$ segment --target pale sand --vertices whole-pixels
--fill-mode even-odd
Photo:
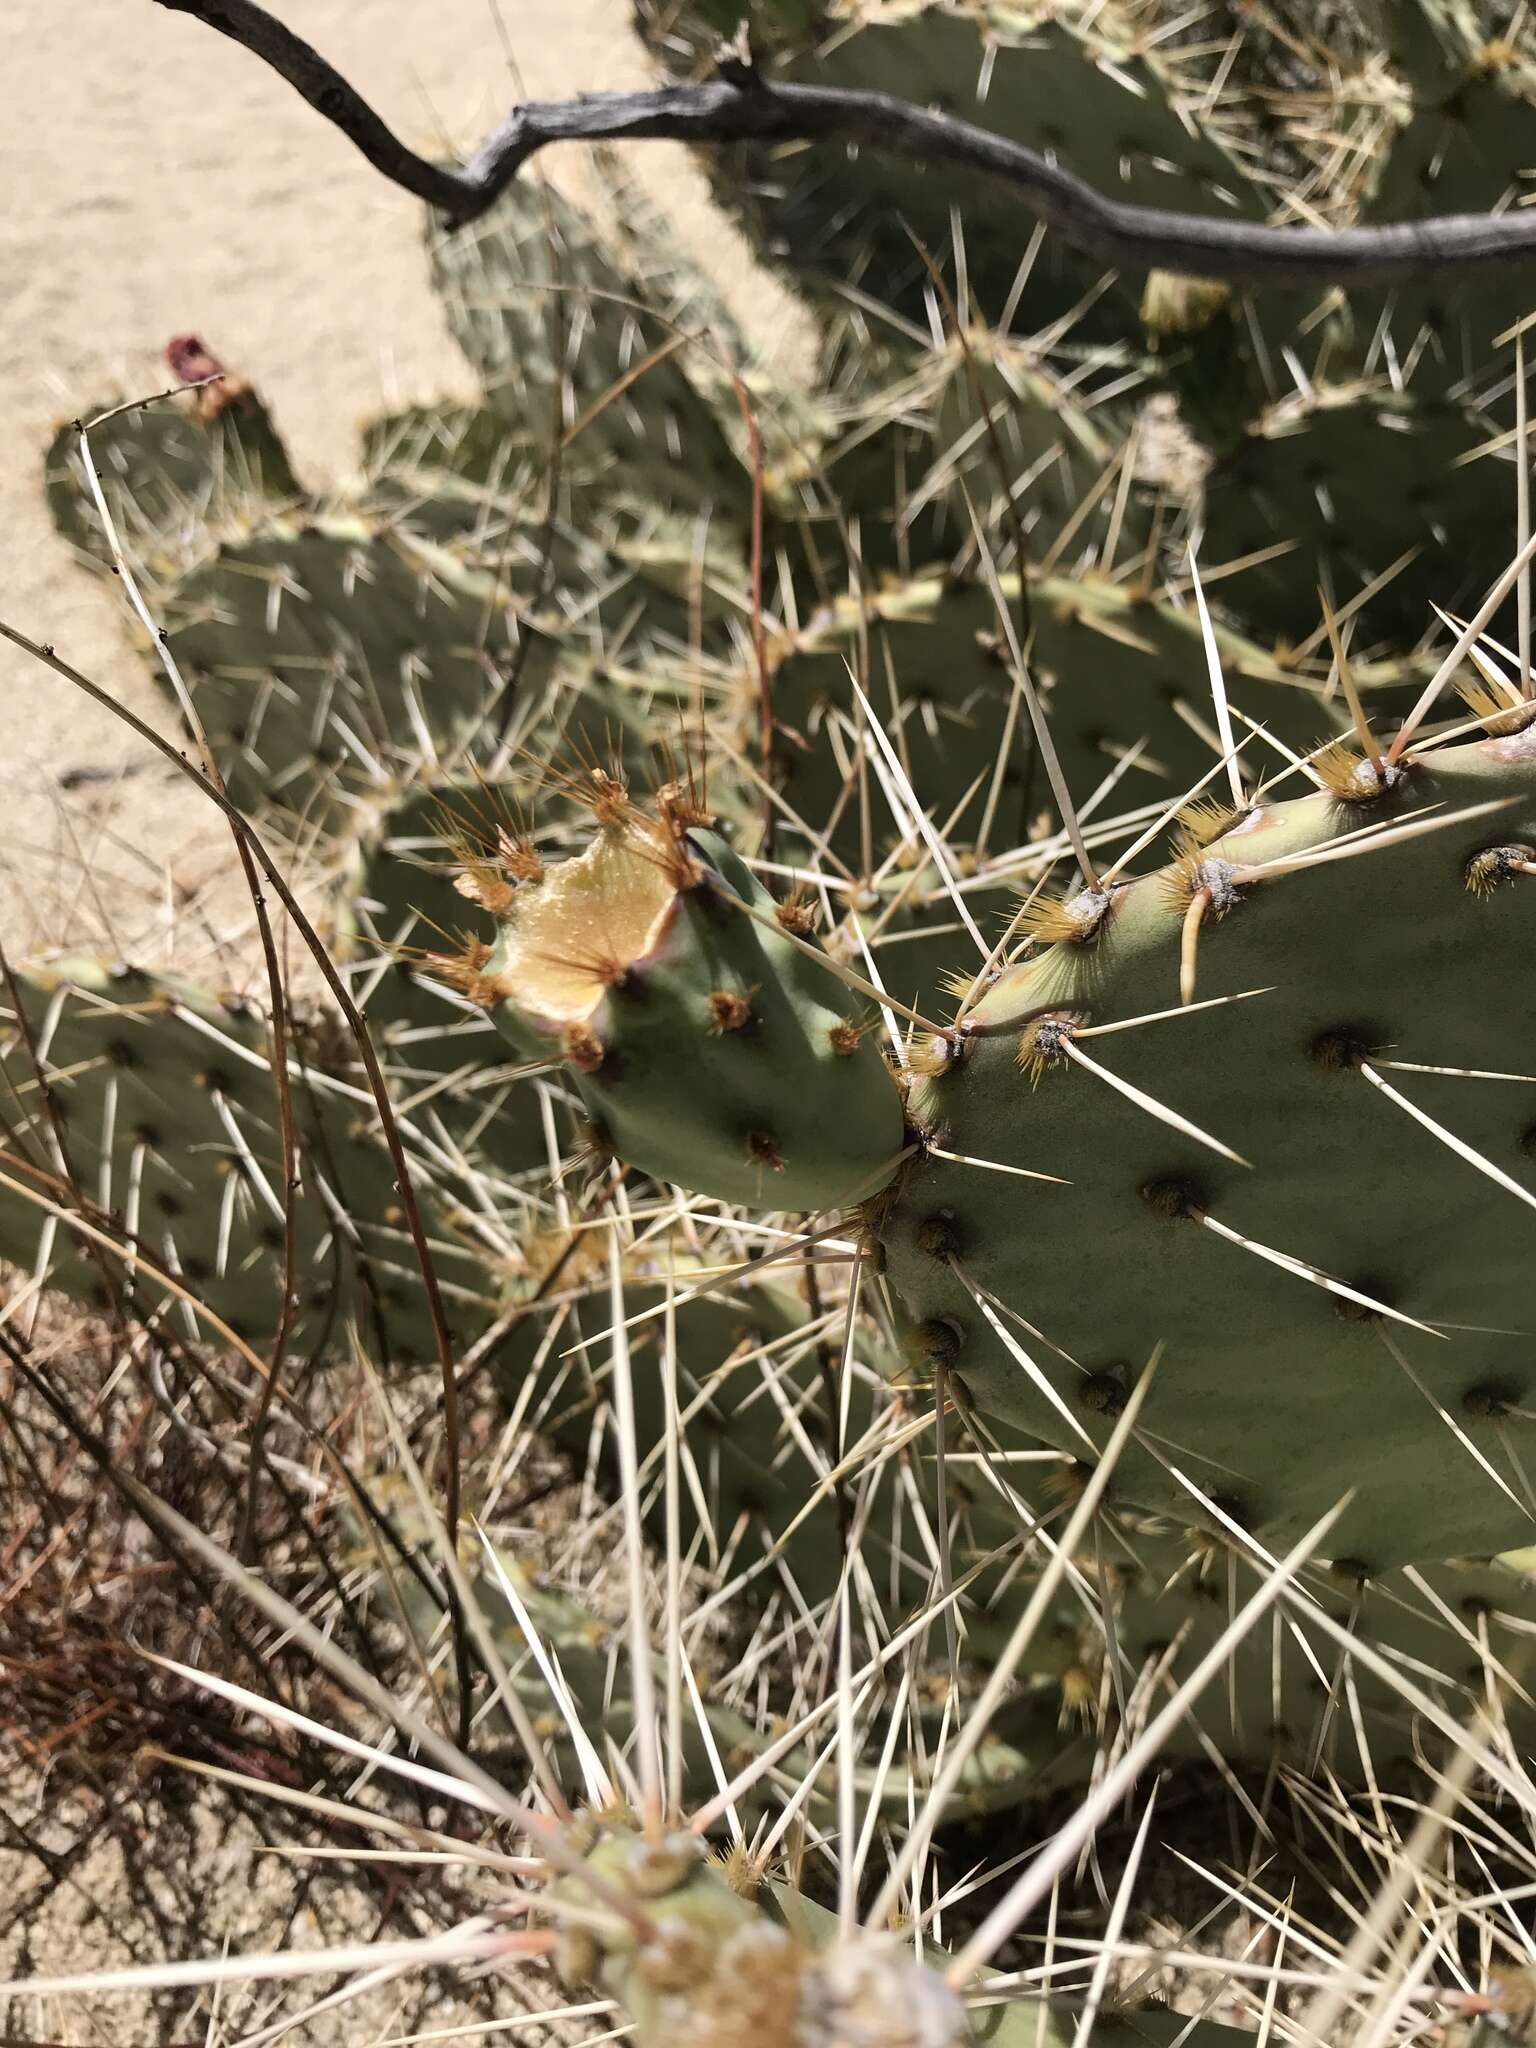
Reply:
[[[263,389],[307,478],[340,478],[353,458],[357,421],[386,402],[473,391],[426,282],[418,203],[384,183],[343,140],[257,59],[202,24],[143,0],[10,0],[26,24],[12,23],[0,107],[0,517],[0,616],[63,653],[143,715],[165,725],[164,701],[124,642],[118,594],[80,570],[53,532],[40,496],[40,461],[53,425],[108,397],[158,391],[168,381],[160,350],[174,332],[192,330]],[[209,941],[184,908],[228,862],[229,836],[194,793],[116,723],[14,649],[0,645],[5,741],[0,747],[0,935],[14,955],[65,945],[201,964]],[[274,11],[321,48],[391,122],[425,153],[478,138],[516,96],[491,0],[268,0]],[[648,63],[630,31],[626,0],[500,0],[528,97],[645,83]],[[633,150],[635,167],[769,347],[795,329],[794,313],[710,210],[701,179],[680,148],[644,143]],[[125,781],[61,796],[58,774],[82,766],[137,770]],[[580,171],[552,153],[544,160],[559,179]],[[218,919],[239,910],[220,889]]]

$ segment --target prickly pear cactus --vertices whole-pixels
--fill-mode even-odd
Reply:
[[[900,1821],[1039,1581],[1038,1532],[1102,1448],[1132,1381],[1155,1355],[1158,1372],[1101,1516],[949,1808],[963,1818],[1088,1780],[1217,1638],[1250,1570],[1223,1517],[1277,1548],[1354,1490],[1304,1596],[1460,1718],[1530,1621],[1528,1584],[1492,1556],[1529,1533],[1525,1308],[1536,1123],[1516,1080],[1529,1066],[1536,755],[1523,709],[1481,743],[1382,764],[1338,745],[1350,714],[1316,640],[1319,581],[1340,601],[1420,549],[1359,613],[1353,677],[1374,720],[1422,677],[1426,590],[1453,604],[1508,553],[1511,465],[1489,452],[1506,397],[1370,355],[1365,298],[1330,308],[1098,276],[950,181],[882,157],[796,150],[721,160],[764,244],[779,234],[825,315],[818,381],[773,380],[638,207],[611,226],[531,183],[470,230],[431,230],[432,270],[485,402],[404,407],[367,428],[359,477],[328,502],[301,498],[254,401],[209,419],[130,413],[97,446],[122,483],[120,524],[239,799],[319,835],[344,967],[380,1048],[460,1341],[496,1327],[492,1370],[589,1482],[615,1491],[610,1226],[621,1234],[640,1516],[791,1653],[824,1656],[843,1582],[876,1637],[956,1576],[956,1666],[936,1670],[941,1624],[861,1725],[856,1785]],[[187,989],[73,970],[26,980],[28,1023],[5,1050],[35,1193],[99,1222],[131,1311],[164,1321],[172,1274],[249,1343],[274,1329],[283,1201],[263,1032]],[[785,0],[748,24],[757,54],[787,75],[888,87],[1016,134],[1121,196],[1258,219],[1274,199],[1232,124],[1191,110],[1174,61],[1092,24],[944,4],[814,11]],[[591,1856],[642,1917],[564,1940],[563,1964],[622,2000],[642,2044],[1078,2041],[1077,2017],[1036,2005],[963,2014],[938,1977],[873,1939],[821,1948],[805,1903],[771,1917],[676,1845],[610,1832]],[[298,1047],[300,1343],[322,1354],[356,1331],[385,1363],[425,1357],[432,1340],[369,1094],[331,1031]],[[1358,1776],[1413,1746],[1413,1714],[1379,1673],[1355,1669],[1346,1727],[1338,1641],[1302,1605],[1245,1644],[1177,1747]],[[638,1736],[612,1629],[475,1552],[476,1592],[573,1789],[590,1781],[560,1690],[524,1656],[526,1611],[582,1716],[621,1749]],[[1320,196],[1329,218],[1411,215],[1413,169],[1467,169],[1454,93],[1416,93],[1376,182]],[[1186,393],[1213,457],[1199,507],[1144,471],[1129,408],[1145,385]],[[95,1301],[106,1284],[62,1219],[8,1190],[0,1240],[31,1277]],[[704,1716],[725,1767],[760,1753],[770,1694],[734,1673]],[[809,1211],[839,1240],[797,1293],[751,1269]],[[666,61],[686,70],[742,10],[667,8]],[[1487,61],[1466,93],[1523,119],[1518,71]],[[1211,576],[1217,623],[1207,635],[1183,572],[1197,524]],[[1212,777],[1237,808],[1172,818],[1177,797]],[[54,507],[82,547],[94,546],[78,475]],[[1086,863],[1141,837],[1143,854],[1105,886]],[[829,1840],[840,1819],[818,1786],[804,1812]],[[716,1782],[703,1739],[684,1758],[689,1786]],[[674,1437],[685,1482],[669,1504],[659,1469]],[[1056,778],[1023,697],[1030,675]],[[1289,348],[1300,396],[1275,389]]]
[[[1051,370],[1041,349],[975,322],[922,349],[906,332],[852,336],[823,371],[829,386],[822,429],[802,435],[797,451],[814,544],[833,562],[852,550],[871,573],[972,563],[979,524],[1005,565],[1013,566],[1020,543],[1036,562],[1059,544],[1072,562],[1102,550],[1115,517],[1116,493],[1104,489],[1105,476],[1116,471],[1124,446],[1096,424],[1090,405]],[[1124,556],[1133,555],[1144,524],[1139,499],[1119,507],[1117,540]],[[787,459],[776,481],[788,482],[797,472]]]
[[[616,1939],[569,1941],[561,1964],[570,1975],[594,1978],[624,2006],[641,2048],[711,2048],[726,2041],[747,2048],[836,2048],[836,2044],[890,2042],[897,2048],[951,2048],[965,2039],[961,2003],[892,1936],[869,1936],[818,1955],[814,1947],[734,1891],[692,1837],[680,1833],[650,1842],[626,1833],[608,1832],[590,1850],[587,1868],[635,1904],[639,1926]],[[568,1883],[574,1897],[581,1883],[575,1876]]]
[[[333,944],[377,1045],[387,1047],[392,1067],[419,1075],[452,1072],[494,1056],[497,1040],[483,1012],[467,1004],[460,993],[431,972],[431,955],[452,948],[467,921],[465,900],[454,885],[462,863],[516,823],[516,799],[500,788],[428,781],[407,786],[365,817],[364,828],[346,851],[337,898],[338,930]]]
[[[348,788],[380,787],[432,732],[444,749],[493,714],[525,629],[516,615],[514,590],[489,568],[462,565],[451,551],[362,515],[272,519],[244,538],[225,541],[181,581],[165,611],[165,642],[184,673],[235,800],[312,814],[346,802]],[[523,660],[536,676],[547,670],[553,650],[539,638]]]
[[[562,1784],[578,1799],[588,1794],[592,1758],[605,1756],[609,1741],[623,1748],[633,1737],[635,1712],[624,1629],[605,1619],[589,1601],[533,1572],[513,1550],[477,1529],[461,1533],[459,1559],[475,1611],[549,1750]],[[366,1492],[382,1529],[356,1511],[348,1511],[349,1562],[372,1576],[371,1600],[380,1618],[401,1622],[436,1667],[445,1690],[453,1680],[452,1660],[441,1656],[447,1607],[441,1529],[429,1533],[416,1497],[393,1475],[369,1475]],[[715,1700],[701,1703],[707,1738],[691,1715],[683,1729],[685,1792],[700,1800],[715,1788],[710,1750],[735,1768],[760,1740],[747,1719]]]
[[[1487,1703],[1490,1674],[1518,1673],[1520,1641],[1536,1613],[1529,1553],[1486,1561],[1466,1560],[1366,1575],[1354,1559],[1305,1573],[1305,1601],[1278,1634],[1258,1630],[1234,1647],[1192,1720],[1172,1732],[1167,1751],[1197,1757],[1213,1742],[1227,1760],[1314,1771],[1320,1759],[1346,1783],[1407,1767],[1429,1724],[1386,1673],[1396,1673],[1452,1720],[1463,1724]],[[1062,1730],[1092,1733],[1097,1743],[1081,1745],[1077,1768],[1083,1770],[1102,1747],[1131,1738],[1168,1686],[1189,1676],[1260,1581],[1236,1540],[1205,1527],[1175,1525],[1132,1513],[1107,1514],[1026,1656],[1020,1689],[1039,1717],[1052,1710]],[[982,1566],[965,1622],[967,1653],[984,1666],[999,1654],[1028,1597],[1031,1575],[1014,1572],[997,1593],[990,1588],[1011,1528],[993,1493],[954,1480],[957,1573]],[[1078,1474],[1070,1466],[1022,1495],[1030,1511],[1043,1518]],[[1528,1740],[1536,1711],[1517,1682],[1500,1705],[1516,1741]],[[1028,1441],[988,1425],[986,1436],[1010,1452]],[[1356,1659],[1340,1636],[1368,1652]]]
[[[1231,561],[1276,550],[1234,579],[1234,594],[1246,617],[1278,639],[1296,638],[1316,624],[1319,583],[1340,603],[1380,585],[1359,613],[1364,638],[1407,649],[1428,622],[1425,587],[1448,609],[1471,610],[1507,556],[1515,505],[1514,468],[1490,449],[1497,425],[1469,403],[1457,405],[1364,382],[1316,385],[1277,403],[1252,420],[1242,441],[1212,468],[1205,487],[1206,546],[1212,559]]]
[[[1380,0],[1371,8],[1393,64],[1406,82],[1410,97],[1361,203],[1360,218],[1366,223],[1411,221],[1433,215],[1494,213],[1528,204],[1536,139],[1536,71],[1525,48],[1488,32],[1488,22],[1469,7],[1440,5],[1437,0]],[[1375,352],[1377,371],[1389,361],[1411,365],[1414,386],[1450,396],[1488,382],[1496,338],[1530,311],[1528,290],[1515,277],[1493,277],[1470,283],[1433,280],[1394,292],[1362,292],[1351,296],[1355,350]],[[1509,424],[1514,414],[1506,391],[1501,392],[1500,424]]]
[[[700,834],[611,821],[582,860],[545,881],[491,885],[502,929],[482,990],[522,1043],[564,1052],[618,1155],[706,1192],[762,1206],[818,1206],[885,1180],[869,1212],[918,1367],[943,1365],[978,1406],[1071,1453],[1087,1445],[1154,1350],[1165,1356],[1146,1426],[1115,1475],[1121,1498],[1174,1515],[1202,1488],[1248,1528],[1284,1544],[1354,1488],[1336,1548],[1372,1573],[1408,1560],[1494,1552],[1522,1539],[1530,1517],[1500,1439],[1527,1395],[1519,1329],[1528,1185],[1526,1124],[1510,1085],[1470,1076],[1517,1073],[1529,1023],[1524,972],[1536,904],[1525,877],[1536,820],[1530,729],[1398,763],[1324,756],[1319,793],[1193,826],[1173,867],[1035,912],[1033,957],[1008,969],[919,1058],[906,1112],[923,1145],[904,1159],[898,1101],[874,1054],[842,1082],[820,1020],[765,1072],[751,1062],[820,989],[783,942],[763,952],[744,880]],[[794,978],[770,995],[770,963],[789,958]],[[761,1019],[765,1039],[712,1050]],[[1056,1177],[1040,1182],[985,1172],[988,1163]],[[1425,1200],[1426,1183],[1454,1192],[1450,1213]],[[726,986],[717,964],[753,948]],[[1430,1075],[1396,1079],[1400,1059]]]
[[[659,1541],[665,1539],[664,1453],[674,1434],[688,1465],[688,1482],[675,1506],[684,1548],[712,1572],[732,1569],[746,1603],[755,1609],[788,1585],[797,1604],[816,1610],[836,1592],[844,1563],[837,1532],[851,1505],[828,1480],[839,1461],[839,1431],[848,1445],[876,1443],[893,1412],[885,1387],[896,1366],[871,1326],[860,1325],[844,1359],[846,1308],[836,1301],[813,1313],[802,1292],[770,1276],[727,1283],[683,1258],[676,1244],[669,1246],[670,1274],[661,1258],[636,1252],[626,1261],[625,1296],[636,1453],[647,1530]],[[498,1354],[497,1372],[508,1400],[539,1416],[541,1428],[614,1497],[622,1490],[621,1463],[613,1414],[611,1305],[605,1253],[589,1233],[531,1246],[525,1313]],[[876,1484],[868,1513],[869,1573],[898,1608],[919,1605],[926,1594],[928,1567],[901,1551],[894,1470]],[[673,1374],[679,1431],[671,1429],[668,1376]]]

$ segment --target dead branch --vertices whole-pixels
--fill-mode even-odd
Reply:
[[[924,164],[950,162],[1001,182],[1070,246],[1114,268],[1167,270],[1250,287],[1316,285],[1403,285],[1437,275],[1469,276],[1528,263],[1536,249],[1536,211],[1450,216],[1370,228],[1273,227],[1118,202],[1021,145],[947,114],[876,93],[774,82],[738,59],[723,60],[716,78],[696,84],[517,106],[461,168],[430,161],[411,151],[320,53],[252,0],[156,0],[156,4],[204,21],[261,57],[349,138],[378,171],[461,225],[483,214],[538,151],[555,142],[666,139],[697,145],[788,142],[857,143]]]

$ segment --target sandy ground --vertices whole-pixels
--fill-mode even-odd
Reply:
[[[0,192],[0,617],[56,647],[143,715],[161,720],[161,698],[125,645],[116,594],[77,568],[50,526],[39,491],[40,459],[53,426],[102,400],[164,388],[163,343],[191,329],[264,390],[307,477],[345,474],[360,419],[385,403],[473,389],[427,286],[417,203],[387,185],[267,68],[213,30],[146,0],[10,0],[0,99]],[[0,934],[14,955],[64,945],[197,961],[186,905],[227,861],[228,834],[139,742],[27,657],[0,646]],[[644,83],[647,62],[630,33],[626,0],[268,0],[274,11],[323,50],[405,137],[429,153],[476,139],[514,99]],[[640,173],[770,346],[793,329],[793,313],[710,212],[701,180],[678,148],[646,144],[635,155]],[[128,776],[61,794],[59,775],[84,767]]]

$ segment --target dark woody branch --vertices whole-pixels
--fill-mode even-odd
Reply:
[[[410,150],[320,53],[251,0],[156,0],[156,4],[206,22],[261,57],[341,131],[383,175],[461,224],[484,214],[536,152],[556,142],[670,139],[697,145],[788,142],[859,143],[919,163],[952,162],[1002,184],[1070,246],[1116,269],[1166,269],[1249,287],[1312,285],[1400,285],[1439,275],[1468,276],[1530,263],[1536,254],[1536,209],[1499,215],[1455,215],[1406,224],[1336,230],[1265,226],[1118,202],[1023,146],[952,116],[877,93],[777,83],[733,59],[709,82],[516,106],[464,167],[435,163]]]

